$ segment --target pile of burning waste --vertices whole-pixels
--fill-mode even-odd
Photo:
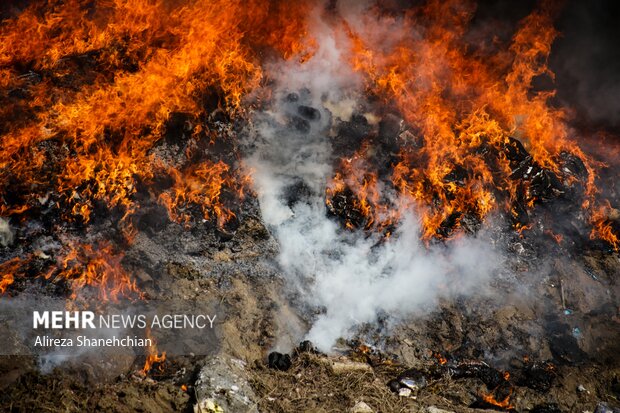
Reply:
[[[432,0],[413,5],[390,2],[313,1],[302,4],[276,0],[225,1],[221,0],[23,0],[0,8],[0,303],[58,299],[71,311],[130,304],[213,301],[222,312],[210,354],[170,354],[155,342],[140,354],[80,354],[72,361],[22,355],[2,355],[1,408],[21,412],[31,402],[49,410],[66,394],[49,388],[77,389],[66,410],[129,411],[143,403],[152,411],[292,411],[430,411],[490,409],[502,411],[560,412],[589,408],[606,413],[620,397],[620,366],[617,358],[620,309],[617,284],[620,219],[616,189],[617,146],[578,126],[575,112],[558,104],[554,90],[540,86],[555,79],[548,63],[558,31],[554,28],[557,6],[542,1],[507,34],[493,22],[481,22],[475,3]],[[75,383],[82,374],[95,384],[92,389]],[[38,402],[26,393],[31,386],[41,393]]]

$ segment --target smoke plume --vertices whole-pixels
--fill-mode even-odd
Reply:
[[[254,114],[255,135],[252,142],[252,154],[246,163],[251,167],[263,218],[280,243],[279,264],[291,284],[304,299],[303,303],[321,311],[306,336],[320,349],[327,352],[339,337],[348,337],[362,324],[376,322],[378,314],[388,314],[391,320],[431,310],[439,297],[467,293],[487,279],[500,262],[485,236],[461,238],[447,245],[428,246],[421,242],[419,223],[413,209],[401,220],[391,237],[383,240],[381,235],[345,230],[326,215],[325,192],[334,159],[331,139],[333,126],[340,121],[347,121],[353,112],[360,112],[364,107],[362,83],[351,69],[347,60],[345,36],[323,21],[319,12],[313,15],[312,35],[317,39],[318,49],[311,59],[303,64],[288,62],[272,63],[267,73],[276,82],[273,98],[268,107]],[[406,202],[392,195],[394,204]]]

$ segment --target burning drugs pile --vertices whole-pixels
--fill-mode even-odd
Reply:
[[[207,293],[223,306],[228,318],[222,322],[220,356],[208,360],[193,353],[172,358],[156,346],[118,370],[128,384],[112,388],[140,400],[152,385],[184,391],[167,391],[168,411],[193,402],[187,393],[195,392],[197,411],[242,410],[256,404],[264,411],[296,411],[324,406],[362,405],[386,411],[440,404],[475,409],[554,411],[596,402],[589,394],[562,399],[580,362],[591,368],[611,356],[603,374],[583,373],[584,382],[606,400],[618,379],[617,344],[618,201],[614,186],[614,156],[601,156],[595,134],[577,128],[573,111],[558,105],[554,91],[537,85],[554,79],[548,62],[557,32],[553,25],[557,7],[544,1],[522,17],[509,35],[493,21],[481,21],[475,3],[429,1],[416,5],[339,1],[298,4],[274,0],[241,2],[194,0],[152,1],[33,0],[2,7],[0,58],[0,292],[6,300],[34,297],[62,299],[69,310],[180,300],[195,304]],[[291,378],[310,374],[303,382],[318,391],[292,401],[284,392]],[[117,408],[102,396],[89,408]],[[14,395],[24,374],[7,384]],[[330,385],[350,393],[333,398]],[[435,351],[452,354],[450,360],[432,357]],[[449,404],[434,396],[452,393]]]

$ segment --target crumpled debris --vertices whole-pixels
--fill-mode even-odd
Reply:
[[[271,352],[268,356],[268,364],[269,368],[278,370],[283,371],[289,370],[292,364],[291,358],[288,354],[284,354],[277,352]]]
[[[388,387],[394,392],[400,395],[407,397],[418,392],[420,390],[428,385],[428,382],[424,373],[417,369],[413,368],[404,371],[397,376],[397,378],[388,382]]]

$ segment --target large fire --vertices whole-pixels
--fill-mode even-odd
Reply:
[[[113,215],[121,243],[130,244],[136,235],[135,218],[143,203],[159,203],[167,209],[170,220],[187,226],[200,219],[211,220],[221,228],[236,217],[234,206],[248,189],[249,173],[233,158],[218,155],[217,143],[236,137],[233,127],[224,132],[215,117],[230,125],[245,119],[257,97],[251,93],[271,85],[264,64],[278,58],[303,64],[314,59],[317,46],[309,17],[316,4],[302,6],[285,1],[165,0],[50,0],[30,2],[28,7],[2,20],[0,48],[0,215],[18,225],[42,214],[53,214],[69,233],[62,258],[48,259],[33,251],[0,264],[0,293],[10,292],[18,278],[39,277],[68,284],[70,298],[87,286],[96,287],[102,300],[141,294],[135,280],[122,268],[122,253],[94,229],[97,222]],[[385,111],[398,112],[405,121],[396,152],[387,174],[377,172],[372,145],[363,138],[353,156],[338,160],[326,194],[327,208],[344,201],[364,219],[344,219],[346,228],[380,231],[387,235],[406,209],[414,209],[422,219],[422,239],[451,238],[467,215],[481,221],[495,211],[505,212],[519,233],[531,227],[526,215],[543,200],[534,187],[534,179],[561,179],[566,187],[581,187],[583,209],[591,226],[591,237],[605,240],[618,250],[620,243],[609,222],[610,205],[599,199],[596,184],[598,162],[581,150],[570,126],[570,111],[551,105],[552,90],[537,91],[532,84],[537,77],[554,78],[547,62],[557,31],[552,27],[554,10],[544,4],[522,20],[511,41],[474,41],[468,30],[476,8],[468,2],[433,0],[400,14],[375,6],[357,23],[335,15],[325,19],[334,30],[343,34],[340,45],[352,70],[364,78],[367,95],[378,99]],[[163,159],[157,150],[176,115],[184,124],[184,155],[173,162]],[[584,169],[579,179],[565,171],[569,161]],[[71,241],[89,234],[96,242]],[[527,165],[518,161],[523,153],[529,154]],[[448,221],[455,231],[440,231]],[[332,4],[325,13],[337,13]]]

